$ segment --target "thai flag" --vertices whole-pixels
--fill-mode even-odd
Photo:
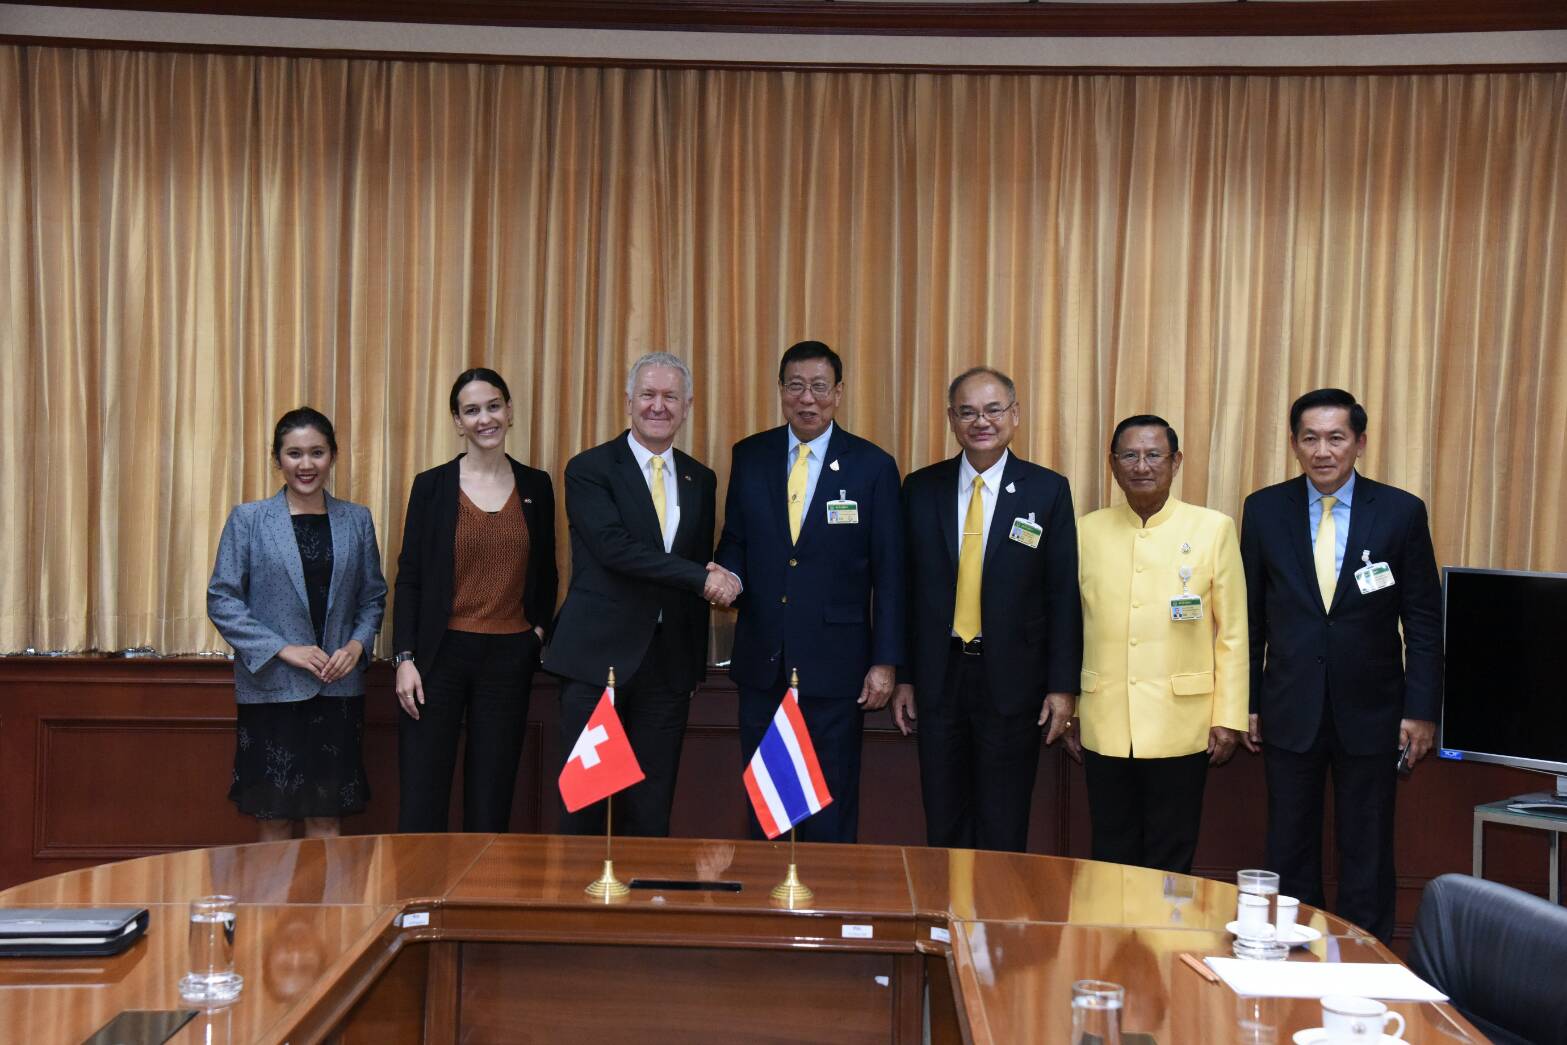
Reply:
[[[769,728],[743,774],[743,780],[757,818],[768,838],[775,838],[789,828],[821,810],[832,802],[800,708],[795,688],[791,687],[785,694]]]

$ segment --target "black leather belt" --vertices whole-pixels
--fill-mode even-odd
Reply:
[[[970,641],[966,642],[954,635],[950,640],[952,651],[971,656],[981,656],[983,652],[983,637],[977,637]]]

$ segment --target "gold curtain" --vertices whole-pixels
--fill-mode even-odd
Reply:
[[[822,338],[847,359],[844,425],[889,447],[906,471],[956,451],[943,422],[944,384],[957,369],[986,360],[1017,378],[1024,416],[1017,450],[1070,476],[1081,513],[1111,497],[1104,442],[1118,416],[1152,410],[1176,424],[1187,455],[1178,494],[1236,514],[1247,491],[1292,475],[1284,413],[1296,393],[1328,383],[1353,389],[1372,415],[1366,471],[1427,498],[1441,562],[1567,570],[1563,449],[1567,429],[1567,73],[1346,76],[1111,76],[592,68],[189,54],[0,46],[0,580],[0,650],[152,647],[168,652],[223,648],[205,617],[204,588],[226,511],[278,487],[266,450],[273,419],[301,401],[323,408],[339,425],[336,493],[371,506],[391,574],[411,475],[457,452],[445,403],[450,380],[466,365],[496,366],[519,399],[511,452],[559,476],[566,458],[622,429],[624,366],[640,352],[667,347],[694,363],[698,400],[682,445],[726,476],[730,443],[777,421],[776,356],[794,339]]]

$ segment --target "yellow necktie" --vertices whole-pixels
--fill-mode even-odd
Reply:
[[[1337,583],[1336,554],[1336,523],[1331,511],[1337,502],[1334,496],[1324,496],[1321,500],[1322,511],[1314,546],[1314,562],[1316,575],[1325,609],[1330,609]]]
[[[789,524],[792,541],[797,542],[802,528],[808,475],[808,461],[811,452],[807,444],[801,443],[798,448],[796,459],[789,475],[787,485]]]
[[[652,468],[651,497],[659,523],[661,541],[666,530],[666,494],[663,473],[664,462],[661,456],[655,454],[650,460]]]
[[[965,517],[963,537],[960,549],[953,628],[964,642],[972,641],[981,631],[981,579],[983,563],[983,479],[976,475]]]

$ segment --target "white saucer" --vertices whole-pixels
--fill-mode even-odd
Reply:
[[[1292,1036],[1292,1040],[1298,1045],[1320,1045],[1327,1042],[1325,1027],[1314,1027],[1295,1032]],[[1406,1039],[1396,1038],[1385,1034],[1378,1037],[1379,1045],[1407,1045]]]
[[[1303,946],[1321,939],[1322,935],[1321,931],[1309,926],[1296,924],[1286,933],[1277,935],[1277,942],[1292,946]],[[1230,934],[1239,936],[1240,923],[1236,920],[1226,924],[1226,929]],[[1264,939],[1273,940],[1273,935]]]

